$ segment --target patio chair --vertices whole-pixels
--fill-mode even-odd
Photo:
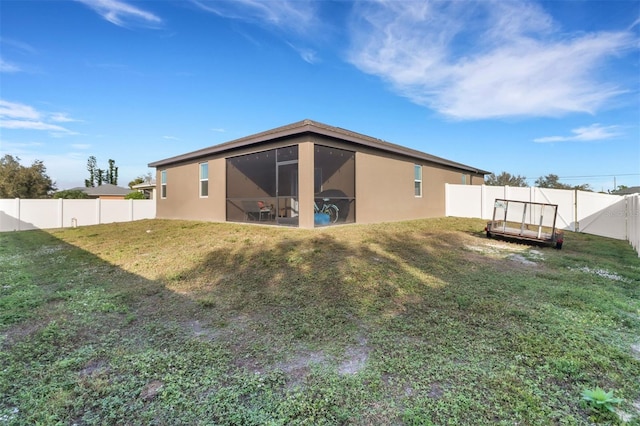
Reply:
[[[266,216],[266,218],[270,220],[274,216],[273,205],[267,206],[264,201],[259,201],[258,200],[257,205],[259,209],[259,220],[263,220],[263,217]]]
[[[242,201],[242,207],[245,214],[245,218],[247,221],[252,220],[256,220],[261,221],[265,219],[271,219],[273,215],[272,211],[272,207],[267,205],[264,201]]]

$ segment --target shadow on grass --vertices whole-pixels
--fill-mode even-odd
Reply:
[[[159,396],[164,388],[167,397],[174,397],[179,390],[170,388],[199,374],[213,381],[220,380],[232,353],[223,345],[205,344],[185,338],[182,330],[175,326],[162,306],[175,306],[184,316],[199,309],[189,298],[166,289],[163,282],[150,280],[124,270],[89,252],[67,243],[46,232],[36,230],[24,232],[0,234],[0,393],[0,424],[111,424],[152,423],[154,419],[167,424],[178,418],[169,412],[181,402],[161,402]],[[192,370],[182,377],[178,368]],[[98,233],[85,238],[100,238]],[[204,369],[212,369],[210,374],[203,374]],[[172,374],[179,378],[172,383]]]
[[[464,423],[505,423],[517,418],[529,423],[585,422],[586,414],[571,395],[595,377],[605,377],[608,385],[634,389],[631,371],[638,366],[622,350],[602,341],[614,337],[606,327],[616,327],[608,305],[596,304],[588,291],[579,291],[580,303],[561,307],[578,294],[572,287],[577,273],[502,261],[467,249],[485,240],[472,233],[439,231],[419,224],[406,231],[354,227],[310,232],[185,223],[176,235],[166,231],[170,220],[138,240],[130,227],[120,226],[120,247],[100,248],[85,241],[105,238],[104,226],[64,236],[67,241],[78,241],[77,247],[40,231],[0,236],[0,277],[11,284],[2,288],[2,304],[11,307],[11,315],[3,316],[0,361],[0,414],[15,423],[263,424],[268,423],[382,424],[445,423],[455,418]],[[134,272],[142,269],[131,260],[125,270],[120,259],[145,256],[150,267],[162,268],[151,281]],[[172,269],[162,264],[150,251],[171,256]],[[578,321],[588,321],[601,332],[586,333]],[[637,320],[627,322],[628,331],[638,330]],[[599,290],[600,281],[586,285]]]

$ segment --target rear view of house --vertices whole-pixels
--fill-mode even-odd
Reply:
[[[157,218],[261,223],[309,228],[330,224],[383,222],[445,216],[445,183],[482,184],[488,172],[350,131],[309,120],[295,123],[196,151],[151,163],[157,174]]]

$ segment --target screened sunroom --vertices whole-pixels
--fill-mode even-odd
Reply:
[[[308,205],[300,205],[300,167],[308,167],[307,163],[299,161],[299,145],[292,145],[226,158],[226,220],[234,222],[253,222],[289,226],[299,226],[300,210],[305,208],[314,213],[314,226],[323,226],[335,224],[355,222],[355,152],[321,145],[314,145],[313,166],[313,202]]]

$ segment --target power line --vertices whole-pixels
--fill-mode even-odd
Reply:
[[[611,177],[634,176],[640,176],[640,173],[620,173],[622,174],[616,174],[598,175],[594,175],[572,176],[558,176],[558,179],[577,179],[592,178]],[[526,180],[536,180],[539,178],[526,178]]]
[[[640,174],[640,173],[630,173],[626,174],[620,174],[600,175],[595,175],[575,176],[562,176],[558,177],[561,179],[566,178],[582,178],[603,177],[607,177],[628,176],[639,176]]]

